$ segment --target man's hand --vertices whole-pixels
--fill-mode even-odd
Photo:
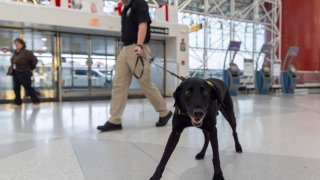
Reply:
[[[136,55],[139,56],[143,55],[142,54],[142,48],[140,46],[136,46],[134,50]]]

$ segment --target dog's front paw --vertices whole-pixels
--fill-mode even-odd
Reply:
[[[242,148],[240,144],[235,146],[236,152],[241,153],[242,153],[243,149],[242,151]]]
[[[160,180],[160,178],[151,177],[149,180]]]
[[[198,153],[195,158],[196,160],[200,160],[204,159],[205,155],[204,153]]]
[[[155,175],[154,175],[148,180],[160,180],[162,178],[160,177],[159,177]]]
[[[224,180],[224,178],[222,173],[218,174],[214,174],[214,175],[212,180]]]

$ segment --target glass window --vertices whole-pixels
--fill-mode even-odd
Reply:
[[[12,30],[8,29],[0,29],[0,99],[13,99],[13,93],[8,93],[13,91],[13,87],[12,76],[7,76],[6,74],[9,67],[11,63],[11,58],[14,50],[13,41],[16,38],[20,35],[19,31]]]
[[[75,70],[75,75],[78,75],[87,76],[87,70]]]
[[[106,39],[102,37],[92,37],[92,54],[97,55],[105,55],[107,50],[106,41]]]
[[[55,78],[54,73],[56,73],[56,71],[54,71],[54,63],[53,65],[54,51],[53,47],[54,45],[54,34],[49,32],[33,31],[25,31],[24,34],[25,34],[26,48],[29,50],[33,51],[34,55],[38,58],[38,62],[37,66],[33,74],[34,81],[33,82],[35,87],[42,89],[53,89],[55,86]]]
[[[62,60],[61,64],[62,68],[62,72],[63,85],[64,89],[75,88],[88,88],[88,78],[86,70],[88,69],[87,63],[88,57],[89,59],[88,52],[88,36],[82,35],[62,34]]]
[[[106,88],[111,90],[113,77],[114,76],[115,54],[115,38],[107,37],[96,37],[94,36],[90,39],[92,39],[92,55],[91,57],[93,62],[91,74],[94,79],[93,78],[94,83],[92,84],[93,88]]]
[[[88,45],[87,42],[87,36],[77,35],[62,35],[62,53],[71,54],[87,54]]]
[[[233,21],[216,17],[206,17],[202,15],[183,12],[178,14],[179,22],[187,25],[191,27],[197,24],[201,24],[202,28],[194,32],[189,32],[189,64],[190,74],[202,75],[204,70],[204,63],[203,61],[205,50],[207,51],[208,65],[208,74],[221,77],[221,73],[223,68],[224,60],[226,56],[226,52],[229,45],[230,40],[242,41],[240,50],[235,57],[234,61],[238,66],[240,70],[243,70],[244,62],[245,58],[251,59],[257,54],[265,40],[265,36],[266,28],[262,25],[254,25],[253,23],[247,22]],[[207,33],[205,35],[204,25],[206,19],[208,20]],[[227,67],[231,60],[229,52],[227,59]],[[205,37],[208,43],[205,48]],[[256,37],[254,37],[254,30],[256,30]],[[254,44],[256,44],[256,49],[254,48]],[[216,72],[218,73],[211,73],[211,71]],[[257,42],[254,42],[255,38]]]

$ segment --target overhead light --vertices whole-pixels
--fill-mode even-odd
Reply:
[[[41,38],[42,41],[47,41],[47,38]]]
[[[47,49],[47,47],[42,47],[42,50],[46,51]]]

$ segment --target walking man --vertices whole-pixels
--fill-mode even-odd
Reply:
[[[143,92],[159,114],[159,119],[156,125],[158,127],[166,125],[172,115],[172,111],[168,111],[166,102],[155,85],[151,82],[151,67],[149,62],[151,57],[151,52],[148,44],[150,40],[150,29],[151,19],[149,13],[149,7],[145,0],[121,0],[125,7],[122,13],[121,20],[122,27],[121,30],[121,39],[123,44],[123,48],[117,58],[116,65],[115,76],[113,82],[112,94],[109,120],[103,125],[96,128],[102,132],[107,131],[118,130],[122,129],[121,119],[127,99],[129,86],[131,82],[134,71],[135,72],[140,75],[143,69],[143,73],[140,79],[138,79],[138,83]],[[144,68],[141,62],[136,65],[137,57],[143,56]]]

